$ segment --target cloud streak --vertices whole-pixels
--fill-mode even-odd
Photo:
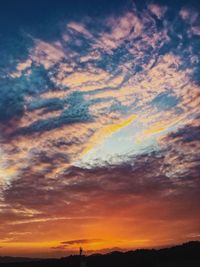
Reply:
[[[128,248],[137,243],[146,246],[162,245],[171,242],[181,242],[189,239],[195,232],[198,236],[199,171],[199,106],[200,102],[198,73],[199,69],[199,13],[192,8],[184,6],[178,8],[151,2],[140,7],[135,4],[124,8],[119,14],[110,14],[100,18],[84,17],[80,20],[73,18],[64,18],[58,23],[59,33],[55,38],[49,39],[42,35],[25,33],[27,41],[23,59],[19,58],[5,68],[0,66],[0,70],[3,74],[0,83],[0,212],[3,223],[0,227],[0,239],[12,238],[9,242],[17,246],[28,243],[31,237],[35,243],[44,242],[45,249],[69,250],[82,243],[89,250],[97,250],[116,246]],[[9,244],[4,242],[3,248],[9,249]],[[24,235],[15,235],[24,231],[30,234]],[[154,233],[155,225],[159,230]],[[37,235],[36,229],[41,229]]]

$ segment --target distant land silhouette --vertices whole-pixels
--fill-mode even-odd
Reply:
[[[140,249],[132,251],[124,252],[115,251],[105,254],[94,254],[89,256],[79,255],[73,255],[65,257],[58,259],[33,259],[27,258],[5,257],[0,257],[0,267],[7,267],[9,266],[14,267],[38,267],[36,266],[47,267],[55,266],[76,267],[83,266],[82,264],[84,261],[84,266],[91,267],[200,267],[200,241],[193,241],[183,244],[168,248],[156,249]]]

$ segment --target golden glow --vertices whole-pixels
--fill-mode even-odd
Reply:
[[[95,145],[99,144],[107,137],[111,135],[116,132],[132,123],[137,117],[136,115],[131,115],[131,116],[124,120],[122,120],[119,122],[115,124],[105,125],[107,126],[105,126],[94,134],[90,139],[88,143],[86,148],[83,151],[81,155],[82,156],[89,152],[90,150],[94,148]]]
[[[108,210],[109,214],[113,214],[107,220],[107,215],[97,220],[82,221],[81,228],[79,222],[75,218],[70,221],[59,220],[51,224],[46,221],[30,223],[26,225],[26,231],[28,232],[18,236],[17,230],[10,235],[10,239],[0,240],[1,253],[16,255],[22,255],[40,253],[44,256],[48,254],[51,256],[53,252],[59,254],[61,251],[65,256],[68,252],[78,253],[79,247],[83,246],[86,253],[93,253],[100,250],[106,251],[106,249],[117,247],[125,249],[131,249],[145,247],[151,247],[182,242],[181,235],[184,240],[184,228],[189,230],[192,225],[198,224],[198,222],[192,221],[184,221],[175,220],[171,221],[169,216],[165,223],[161,220],[156,222],[153,218],[155,215],[151,208],[155,208],[154,204],[149,205],[147,200],[147,204],[142,207],[136,206],[134,209],[129,206],[128,211],[133,213],[133,217],[115,217],[112,210]],[[164,208],[165,212],[170,212],[170,208],[162,204],[156,204],[157,208]],[[155,222],[157,226],[157,230],[155,233]],[[70,243],[68,245],[66,241],[74,241]],[[147,218],[152,220],[146,221]],[[17,225],[14,227],[17,229]]]
[[[16,176],[18,172],[17,171],[17,167],[15,166],[9,166],[11,167],[4,168],[0,168],[0,186],[4,186],[5,184],[9,184],[10,180],[11,179],[15,176]]]
[[[149,138],[148,137],[153,135],[156,134],[160,133],[166,130],[167,128],[163,126],[162,126],[158,124],[160,123],[156,124],[146,129],[137,137],[136,141],[137,143],[141,143],[145,138]]]
[[[161,49],[173,41],[170,33],[174,30],[168,19],[163,18],[167,8],[151,3],[142,11],[135,6],[129,11],[124,11],[101,19],[79,18],[79,23],[68,20],[58,23],[59,33],[52,38],[33,39],[33,43],[23,38],[26,53],[18,58],[16,52],[9,61],[9,66],[3,69],[5,84],[2,101],[6,109],[1,115],[0,126],[0,138],[2,153],[0,161],[0,216],[0,255],[39,255],[39,253],[56,254],[77,251],[80,245],[90,252],[114,247],[127,248],[150,247],[178,243],[199,235],[198,188],[197,153],[200,149],[198,137],[200,97],[199,92],[200,87],[195,78],[199,57],[191,42],[185,49],[186,57],[172,50],[162,54]],[[186,8],[178,11],[176,20],[185,20],[183,27],[188,36],[187,45],[194,34],[200,35],[200,29],[196,20],[198,15]],[[156,28],[155,16],[165,22],[162,27]],[[180,32],[178,36],[178,47],[182,47],[184,34]],[[96,166],[89,168],[84,163],[85,159],[87,163],[95,162]],[[12,90],[6,90],[10,85],[17,86]],[[11,107],[6,106],[7,100],[12,103]],[[95,33],[95,22],[99,25]],[[82,160],[84,166],[76,164]],[[146,54],[151,51],[151,57]],[[21,110],[20,114],[13,114]],[[196,47],[196,37],[194,43]]]

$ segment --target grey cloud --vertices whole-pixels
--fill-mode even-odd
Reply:
[[[62,241],[61,244],[69,245],[84,244],[90,243],[93,242],[98,242],[103,240],[101,239],[80,239],[76,240],[72,240],[66,241]]]
[[[6,122],[14,118],[18,118],[22,116],[24,111],[24,98],[22,93],[15,87],[15,83],[12,80],[8,79],[2,79],[0,82],[0,122]]]

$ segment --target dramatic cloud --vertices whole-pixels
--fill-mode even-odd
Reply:
[[[12,37],[15,41],[5,50],[0,67],[0,214],[2,222],[0,226],[0,242],[3,253],[26,254],[52,253],[52,248],[63,253],[77,250],[81,244],[89,251],[98,251],[115,247],[127,249],[139,246],[149,247],[175,243],[198,238],[200,215],[198,211],[200,181],[199,176],[199,149],[200,123],[199,116],[200,94],[199,65],[200,55],[199,51],[200,35],[199,10],[187,5],[178,6],[162,5],[159,1],[137,5],[128,1],[121,9],[106,13],[102,17],[84,14],[80,17],[69,15],[54,18],[52,25],[47,23],[43,26],[47,32],[34,26],[21,28],[19,34],[22,53],[14,54],[17,38]]]

